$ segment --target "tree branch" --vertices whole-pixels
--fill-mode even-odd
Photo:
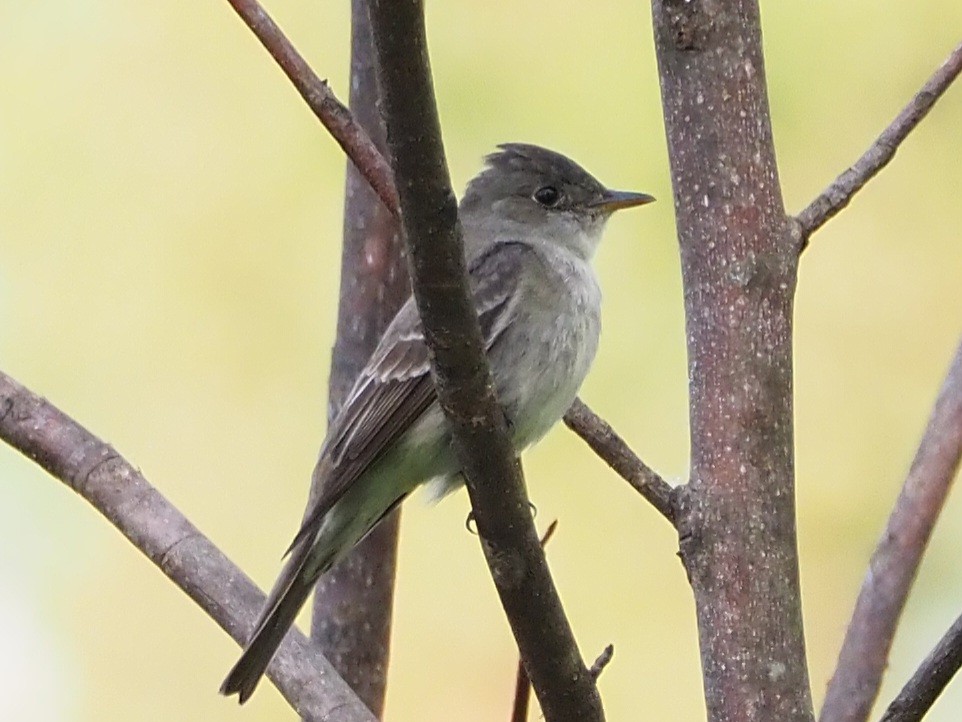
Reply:
[[[432,355],[432,367],[439,400],[451,429],[455,448],[467,480],[468,490],[484,553],[528,673],[547,722],[566,720],[585,722],[603,719],[600,697],[579,652],[555,588],[529,512],[529,504],[518,463],[508,437],[504,416],[495,396],[475,311],[469,300],[460,224],[444,156],[427,53],[422,3],[372,0],[370,9],[384,113],[407,245],[413,286],[426,339]]]
[[[836,670],[830,681],[819,722],[864,722],[868,718],[879,688],[898,621],[935,523],[943,506],[962,455],[962,342],[960,342],[931,414],[925,431],[900,494],[876,549],[873,554],[840,652]]]
[[[695,596],[709,722],[808,722],[813,719],[802,624],[795,525],[792,387],[792,312],[798,260],[783,207],[772,138],[757,0],[698,2],[655,0],[652,10],[682,263],[690,389],[691,467],[689,483],[678,490],[676,511],[681,553]]]
[[[265,598],[257,586],[109,445],[103,442],[53,406],[0,371],[0,437],[85,498],[239,644],[244,644]],[[296,630],[289,635],[268,670],[269,678],[303,719],[320,722],[376,722],[375,718],[311,643]]]
[[[962,665],[962,615],[956,620],[887,709],[880,722],[917,722],[924,717]]]
[[[530,698],[531,684],[523,663],[519,660],[516,673],[515,695],[514,696],[511,714],[509,718],[510,722],[525,722],[528,717],[528,711],[530,703]]]
[[[673,489],[664,479],[642,461],[608,423],[594,413],[581,399],[577,398],[564,417],[565,424],[586,442],[593,451],[650,503],[671,523],[675,524],[674,513]]]
[[[522,660],[519,658],[517,665],[515,691],[510,722],[525,722],[528,716],[528,710],[530,702],[531,684]],[[554,520],[549,525],[539,541],[543,550],[557,529],[558,521]]]
[[[350,112],[335,96],[326,82],[318,77],[256,0],[227,0],[254,33],[278,64],[320,121],[342,148],[390,211],[396,216],[399,208],[397,194],[391,179],[390,166],[362,127],[356,123]]]
[[[863,155],[802,211],[796,218],[800,232],[800,250],[804,250],[811,235],[847,205],[855,194],[893,158],[900,145],[931,109],[950,85],[962,71],[962,43],[952,51],[946,60]]]

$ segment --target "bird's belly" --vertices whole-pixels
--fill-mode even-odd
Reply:
[[[529,339],[523,347],[516,344],[508,344],[513,360],[512,373],[500,377],[497,373],[495,379],[499,398],[509,423],[513,446],[519,452],[540,440],[562,417],[571,405],[588,371],[596,350],[598,340],[597,325],[585,324],[585,328],[569,327],[568,335],[559,331],[537,339]],[[429,497],[436,501],[462,485],[464,480],[460,473],[449,473],[445,465],[445,472],[438,471],[430,486]],[[433,415],[426,413],[424,422],[419,422],[419,428],[443,429],[439,407],[432,406]],[[449,448],[443,458],[450,464],[456,464]],[[492,369],[506,368],[492,358]]]
[[[597,324],[591,318],[569,315],[558,317],[555,322],[542,329],[542,333],[515,347],[518,351],[509,379],[518,379],[498,383],[498,393],[510,424],[514,446],[520,451],[541,439],[561,418],[570,406],[587,374],[596,351],[598,342]]]

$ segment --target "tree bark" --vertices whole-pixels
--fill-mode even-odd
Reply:
[[[337,329],[329,385],[329,418],[333,418],[394,314],[410,292],[398,221],[385,207],[350,159],[347,163],[340,294]],[[400,509],[396,510],[318,582],[315,594],[311,635],[331,663],[379,719],[382,715],[386,690]],[[384,129],[377,108],[378,94],[366,0],[352,0],[352,40],[350,109],[358,123],[364,128],[383,154],[384,150]]]
[[[711,722],[810,722],[813,718],[801,616],[794,501],[792,342],[792,311],[798,256],[780,194],[765,82],[758,7],[755,0],[712,1],[656,0],[653,5],[655,35],[682,259],[690,385],[691,462],[689,483],[679,492],[677,515],[681,555],[695,595],[708,717]]]

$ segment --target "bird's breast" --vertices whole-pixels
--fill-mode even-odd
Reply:
[[[492,360],[492,367],[506,369],[496,377],[499,396],[510,422],[514,445],[520,450],[539,440],[560,419],[570,406],[586,376],[597,351],[600,332],[600,290],[590,266],[584,262],[567,262],[563,264],[553,263],[553,270],[528,288],[507,342],[501,346],[503,358]]]

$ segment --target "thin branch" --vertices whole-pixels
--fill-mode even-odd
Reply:
[[[389,164],[378,150],[368,135],[354,119],[351,113],[335,96],[326,82],[318,77],[256,0],[227,0],[257,37],[275,60],[324,126],[343,149],[386,206],[394,215],[398,214],[398,199]]]
[[[956,620],[887,709],[880,722],[917,722],[924,717],[962,665],[962,615]]]
[[[612,660],[614,652],[614,644],[609,644],[604,649],[591,666],[589,672],[593,680],[597,681],[600,675]]]
[[[510,720],[510,722],[525,722],[528,717],[528,711],[530,703],[530,696],[531,686],[530,681],[522,661],[518,661],[516,676],[515,693]]]
[[[558,520],[556,519],[551,522],[540,539],[539,542],[542,548],[544,548],[554,535],[558,526]]]
[[[869,565],[869,570],[863,582],[821,713],[819,722],[863,722],[867,720],[879,688],[898,621],[935,523],[943,506],[962,455],[962,343],[960,343],[940,391],[904,485]]]
[[[522,660],[519,658],[517,666],[514,702],[510,722],[526,722],[530,700],[531,684]],[[550,523],[544,534],[540,537],[540,544],[543,550],[556,531],[558,523],[557,519]]]
[[[892,159],[900,145],[931,109],[945,91],[962,71],[962,42],[952,52],[946,60],[865,153],[797,216],[800,233],[801,247],[803,251],[811,235],[846,206],[857,192]]]
[[[609,424],[594,413],[581,399],[577,398],[564,417],[565,424],[586,442],[592,450],[649,502],[670,522],[674,525],[675,514],[672,487],[659,475],[639,458]]]
[[[0,371],[0,437],[78,493],[106,517],[169,578],[240,644],[244,644],[264,600],[264,594],[208,539],[109,445],[103,442],[60,411]],[[377,722],[372,715],[314,646],[299,632],[291,631],[268,670],[268,676],[299,715],[305,720],[353,722]]]
[[[452,432],[454,447],[463,470],[485,558],[547,722],[590,722],[604,720],[601,700],[582,659],[551,576],[532,521],[520,467],[509,439],[504,415],[496,397],[476,315],[470,301],[457,206],[447,170],[428,59],[422,1],[371,0],[370,8],[383,110],[401,207],[415,297],[432,360],[432,368],[439,401]]]

